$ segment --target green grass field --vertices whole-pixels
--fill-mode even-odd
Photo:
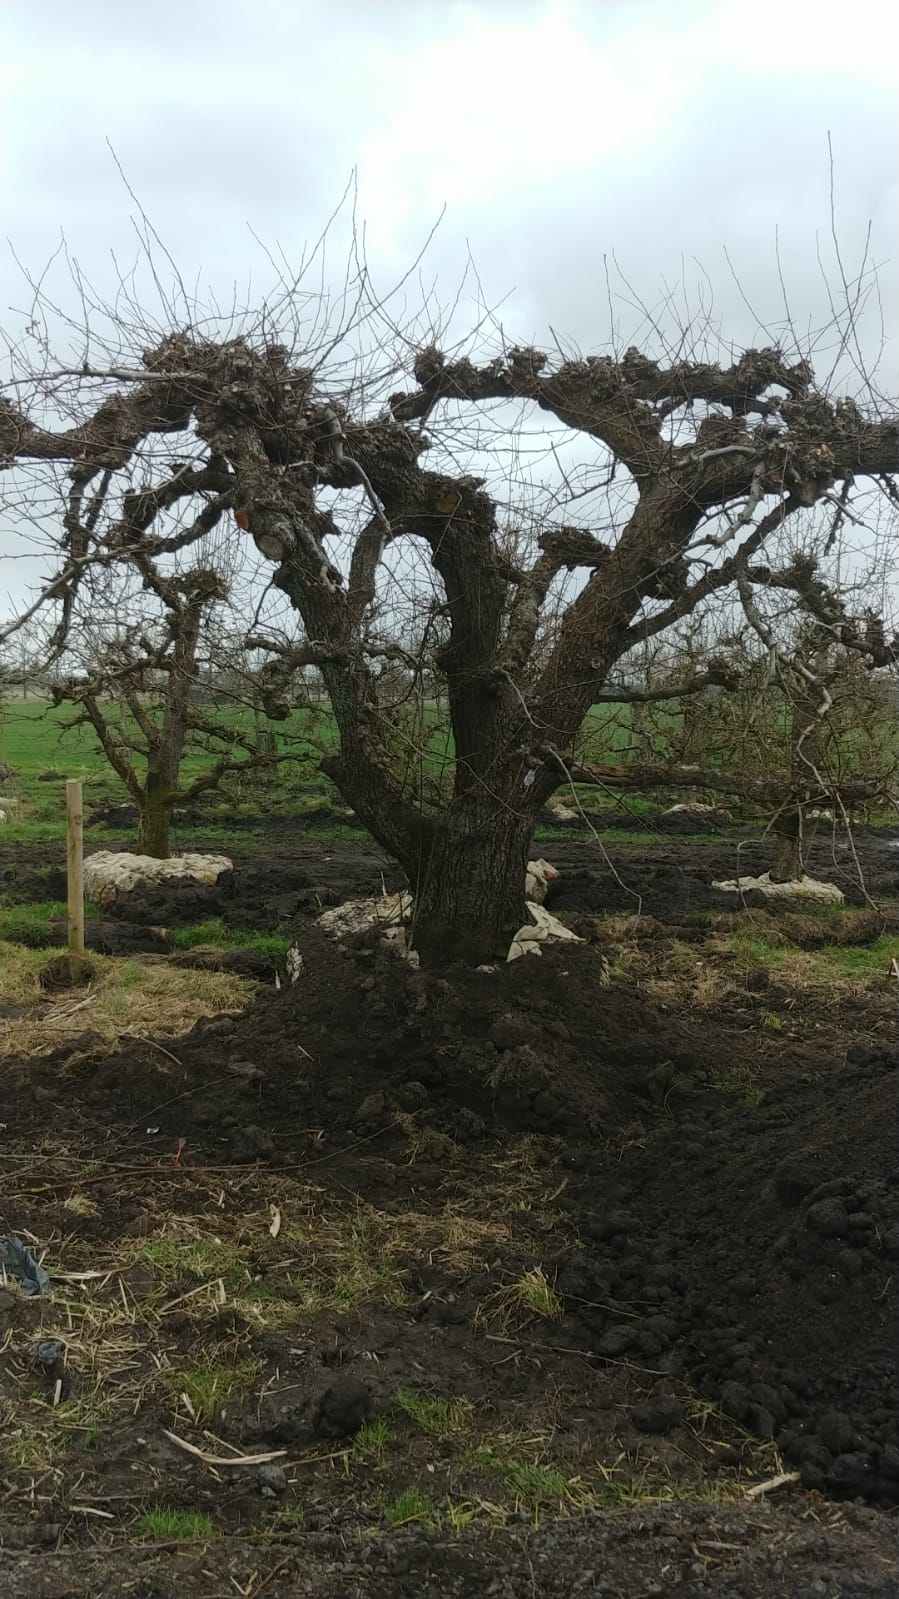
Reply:
[[[366,839],[345,809],[341,797],[319,770],[320,758],[337,747],[337,730],[329,709],[296,711],[288,722],[271,725],[279,755],[290,756],[272,769],[230,775],[222,789],[205,795],[194,827],[179,830],[185,842],[192,833],[217,846],[265,847],[265,829],[254,822],[302,823],[303,813],[326,804],[335,810],[334,823],[313,833],[319,843],[337,845]],[[11,843],[37,843],[63,839],[65,778],[82,779],[86,810],[129,801],[128,792],[110,767],[90,726],[66,727],[72,712],[38,700],[12,701],[0,705],[0,762],[12,767],[16,776],[0,788],[0,793],[18,799],[20,812],[3,827],[3,838]],[[453,760],[450,729],[433,707],[420,716],[409,715],[400,745],[409,749],[409,778],[436,791]],[[602,762],[625,759],[632,736],[627,706],[595,706],[585,725],[581,758]],[[584,788],[580,796],[588,811],[626,809],[634,818],[634,830],[603,835],[608,844],[641,834],[640,817],[665,803],[659,794],[622,796]],[[132,827],[91,827],[91,844],[123,844],[132,837]],[[238,708],[215,712],[220,721],[229,721],[251,740],[254,731],[252,713]],[[209,757],[195,750],[186,754],[181,777],[187,783],[207,766]],[[536,837],[548,840],[555,836],[552,829],[541,829]],[[895,823],[892,814],[881,819]],[[558,796],[566,801],[564,786]]]
[[[86,811],[105,805],[127,803],[130,798],[121,780],[110,767],[91,726],[67,727],[72,708],[55,708],[41,700],[11,701],[0,707],[0,762],[11,767],[16,775],[0,792],[18,799],[20,814],[5,825],[3,837],[10,842],[37,844],[64,836],[64,782],[69,777],[83,780]],[[317,767],[321,757],[337,747],[337,730],[329,709],[297,711],[287,723],[271,725],[282,761],[274,770],[231,775],[221,790],[203,796],[201,833],[205,839],[223,844],[238,837],[245,848],[253,845],[252,821],[262,815],[285,822],[325,803],[341,809],[342,799]],[[427,713],[424,725],[411,721],[406,730],[414,772],[437,784],[453,758],[450,732],[435,710]],[[589,755],[596,759],[610,758],[627,746],[628,732],[625,708],[604,706],[594,711],[588,733]],[[316,830],[316,839],[337,844],[365,838],[363,831],[337,818],[332,829]],[[217,711],[218,720],[230,722],[252,739],[253,714],[238,708]],[[188,782],[206,768],[209,758],[197,751],[189,751],[182,766],[182,781]],[[91,828],[92,843],[120,843],[131,835],[131,828]],[[604,808],[599,795],[590,793],[590,808]],[[633,800],[628,803],[636,811],[648,808]]]
[[[72,711],[35,700],[6,702],[0,713],[0,760],[14,770],[16,778],[4,785],[3,792],[18,799],[21,816],[7,823],[3,834],[11,842],[34,842],[61,837],[64,830],[65,779],[82,779],[86,811],[102,805],[128,803],[130,796],[117,774],[112,770],[90,726],[66,727]],[[203,834],[212,837],[261,813],[285,808],[298,811],[334,798],[334,790],[317,771],[319,755],[335,745],[335,730],[329,713],[315,718],[304,712],[276,730],[278,750],[296,757],[278,766],[274,772],[234,774],[222,790],[205,796]],[[188,782],[202,772],[210,762],[200,751],[189,751],[182,765],[182,780]],[[229,720],[251,739],[253,732],[252,714],[238,710],[218,713],[220,720]],[[121,841],[132,829],[91,829],[92,841]]]

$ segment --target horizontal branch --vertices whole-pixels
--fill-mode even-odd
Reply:
[[[553,748],[547,746],[540,752],[548,765],[566,779],[582,784],[627,791],[638,791],[685,787],[737,795],[764,805],[781,804],[792,801],[798,804],[816,804],[827,798],[838,798],[846,805],[876,798],[884,792],[885,779],[824,783],[799,784],[786,775],[769,779],[755,779],[740,775],[691,765],[672,765],[636,764],[624,766],[596,765],[564,760]]]
[[[550,394],[560,397],[577,389],[593,408],[626,395],[632,400],[659,407],[662,414],[699,400],[719,404],[741,415],[754,410],[767,415],[776,403],[761,397],[774,386],[796,397],[806,392],[814,374],[804,360],[790,367],[781,351],[774,349],[748,350],[729,369],[708,363],[683,361],[666,368],[632,347],[619,358],[604,356],[564,362],[553,375],[541,376],[549,362],[544,354],[531,348],[515,348],[479,369],[466,359],[451,363],[433,346],[420,353],[414,368],[420,391],[391,397],[392,414],[405,420],[426,416],[440,398],[466,399],[530,397],[541,403]]]
[[[871,668],[893,667],[899,661],[899,635],[887,640],[883,619],[871,611],[861,620],[848,615],[840,597],[832,591],[821,577],[813,557],[797,555],[789,566],[779,571],[765,567],[746,567],[745,577],[757,586],[781,589],[796,594],[803,610],[843,648],[861,656]]]
[[[309,754],[307,749],[275,753],[261,753],[255,749],[248,749],[248,753],[242,758],[224,754],[217,758],[212,766],[200,774],[187,785],[180,786],[173,796],[172,804],[182,804],[197,798],[200,794],[217,788],[225,776],[250,770],[255,771],[289,761],[308,760]]]
[[[699,693],[710,687],[720,687],[732,693],[739,685],[740,677],[738,672],[722,666],[712,668],[691,678],[664,687],[643,689],[633,688],[610,689],[594,696],[594,703],[618,704],[637,703],[646,703],[679,699]]]
[[[260,650],[277,658],[282,670],[286,673],[309,666],[318,667],[328,664],[349,665],[361,656],[376,659],[394,660],[410,666],[418,666],[416,659],[396,644],[381,644],[360,640],[351,646],[333,646],[317,641],[296,645],[282,643],[262,635],[246,636],[244,647],[248,650]]]
[[[127,396],[116,392],[103,402],[88,420],[72,428],[58,432],[37,426],[7,400],[0,396],[0,465],[17,460],[71,461],[91,466],[116,469],[125,465],[136,446],[149,434],[183,432],[189,424],[192,397],[184,388],[169,380],[165,386],[151,384]]]
[[[389,401],[392,414],[398,422],[425,418],[439,401],[451,399],[474,404],[486,400],[529,400],[554,415],[567,427],[589,434],[605,443],[635,474],[645,473],[651,466],[661,464],[664,452],[659,423],[625,365],[607,357],[565,362],[554,372],[546,372],[548,357],[533,349],[511,349],[506,355],[479,368],[466,359],[449,363],[438,349],[429,348],[416,359],[415,375],[421,385],[418,393],[393,395]]]

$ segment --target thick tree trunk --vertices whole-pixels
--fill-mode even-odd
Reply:
[[[803,875],[802,844],[800,818],[798,810],[781,818],[776,825],[776,842],[774,855],[769,875],[773,883],[785,883],[799,881]]]
[[[139,808],[138,837],[138,853],[166,860],[170,855],[170,829],[171,807],[167,792],[148,779]]]
[[[417,886],[412,941],[423,965],[435,966],[458,962],[476,966],[505,954],[513,934],[525,921],[525,875],[533,824],[533,814],[478,801],[480,815],[469,798],[452,803],[440,827],[426,867]]]

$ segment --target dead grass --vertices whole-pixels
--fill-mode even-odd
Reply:
[[[505,1333],[524,1327],[535,1321],[560,1321],[564,1314],[564,1306],[552,1280],[547,1277],[541,1265],[535,1265],[514,1279],[505,1283],[493,1293],[477,1313],[477,1321],[484,1326],[498,1329]]]
[[[143,1288],[143,1310],[162,1323],[174,1305],[165,1299],[166,1284],[185,1284],[175,1304],[198,1328],[214,1324],[225,1306],[233,1306],[259,1326],[282,1327],[324,1311],[354,1312],[374,1303],[406,1310],[416,1301],[406,1279],[423,1259],[455,1278],[484,1271],[510,1247],[513,1235],[505,1223],[480,1220],[450,1207],[434,1214],[409,1212],[394,1216],[362,1203],[337,1207],[315,1187],[295,1182],[278,1195],[284,1222],[275,1240],[269,1235],[270,1210],[171,1216],[145,1238],[129,1241],[121,1252],[124,1263],[139,1266],[153,1279]]]
[[[538,1237],[558,1245],[562,1223],[554,1172],[540,1171],[527,1139],[501,1164],[492,1159],[453,1184],[451,1201],[432,1211],[381,1211],[287,1173],[250,1170],[218,1174],[154,1167],[141,1174],[58,1150],[41,1157],[40,1181],[52,1198],[44,1229],[31,1208],[32,1243],[53,1278],[54,1294],[29,1306],[29,1337],[0,1347],[0,1371],[11,1401],[3,1452],[10,1492],[42,1506],[42,1495],[71,1495],[148,1537],[181,1536],[185,1465],[164,1442],[166,1429],[218,1455],[258,1446],[255,1414],[264,1396],[289,1403],[306,1392],[334,1314],[351,1316],[355,1339],[362,1337],[368,1304],[392,1306],[404,1325],[423,1299],[417,1279],[423,1262],[442,1271],[441,1295],[485,1274],[499,1291],[487,1308],[506,1327],[502,1337],[482,1328],[489,1365],[530,1364],[539,1339],[554,1340],[561,1305],[550,1275],[533,1264]],[[681,1439],[659,1453],[655,1439],[629,1447],[568,1431],[565,1422],[584,1402],[577,1383],[553,1378],[519,1405],[459,1386],[439,1390],[434,1373],[413,1363],[398,1373],[390,1409],[336,1449],[316,1443],[290,1460],[291,1478],[317,1499],[345,1494],[378,1522],[428,1521],[455,1528],[474,1518],[502,1526],[512,1514],[537,1519],[641,1502],[740,1497],[742,1482],[715,1473],[714,1453],[735,1429],[697,1400]],[[70,1388],[58,1404],[35,1380],[33,1345],[40,1336],[62,1339]],[[209,1471],[202,1480],[217,1527],[227,1530],[232,1479]],[[259,1514],[283,1532],[302,1525],[304,1498],[301,1494],[275,1506],[259,1499]],[[125,1197],[141,1206],[147,1232],[93,1228],[98,1215],[113,1223]],[[6,1199],[28,1201],[34,1182],[33,1164],[11,1174]],[[747,1447],[745,1473],[763,1477],[758,1451]],[[282,1224],[271,1234],[273,1204]]]
[[[884,919],[879,910],[826,908],[774,916],[763,911],[709,914],[701,939],[678,938],[676,928],[668,928],[648,917],[616,915],[602,919],[598,937],[613,953],[613,976],[637,983],[653,1003],[662,1008],[719,1011],[732,1004],[745,1004],[747,975],[763,968],[799,1002],[826,995],[886,991],[890,988],[890,963],[899,956],[899,939],[883,934]],[[759,1024],[771,1028],[770,1019],[761,1016]]]
[[[652,1002],[666,1008],[687,1004],[696,1009],[710,1009],[720,1007],[734,991],[733,979],[725,964],[715,958],[718,952],[711,943],[704,945],[689,944],[674,940],[664,951],[645,946],[632,947],[627,956],[627,967],[630,976],[639,980]]]
[[[38,976],[52,952],[27,949],[17,944],[0,943],[0,1006],[21,1008],[21,1014],[0,1019],[0,1056],[46,1054],[88,1030],[93,1036],[91,1050],[104,1046],[113,1047],[123,1032],[155,1037],[176,1036],[187,1031],[203,1016],[245,1008],[259,985],[231,974],[181,969],[167,963],[128,958],[90,955],[95,976],[88,986],[51,995],[42,993]]]
[[[779,984],[798,991],[814,989],[839,990],[844,993],[871,990],[891,993],[895,980],[891,975],[891,964],[899,958],[899,937],[882,936],[865,945],[836,942],[812,949],[798,949],[782,936],[776,942],[771,938],[759,939],[744,933],[716,945],[717,953],[728,957],[743,971],[764,968],[775,974]]]

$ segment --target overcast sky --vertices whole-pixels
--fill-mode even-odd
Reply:
[[[588,348],[603,345],[610,326],[603,258],[613,252],[636,291],[648,300],[685,274],[693,297],[703,268],[715,290],[714,313],[726,338],[748,342],[757,331],[744,294],[762,319],[782,320],[775,236],[795,322],[818,325],[827,314],[818,247],[831,267],[828,132],[833,142],[838,230],[847,268],[856,268],[870,220],[876,259],[884,264],[882,309],[889,336],[897,332],[896,6],[888,0],[591,0],[582,4],[534,0],[359,0],[0,0],[0,103],[3,229],[22,262],[39,271],[64,231],[71,252],[100,289],[113,286],[110,252],[133,254],[132,206],[107,146],[109,140],[140,202],[186,278],[199,277],[222,297],[251,274],[263,290],[271,275],[250,230],[294,260],[333,208],[355,167],[371,265],[386,281],[406,268],[444,205],[447,211],[429,255],[429,272],[452,295],[470,249],[489,300],[503,300],[503,323],[516,338],[545,339],[550,326]],[[3,256],[2,313],[26,300],[8,252]],[[0,583],[0,612],[23,581],[23,564]],[[886,346],[881,382],[895,389],[895,346]],[[618,304],[623,334],[631,334],[626,304]],[[742,295],[727,266],[725,247],[740,276]]]

